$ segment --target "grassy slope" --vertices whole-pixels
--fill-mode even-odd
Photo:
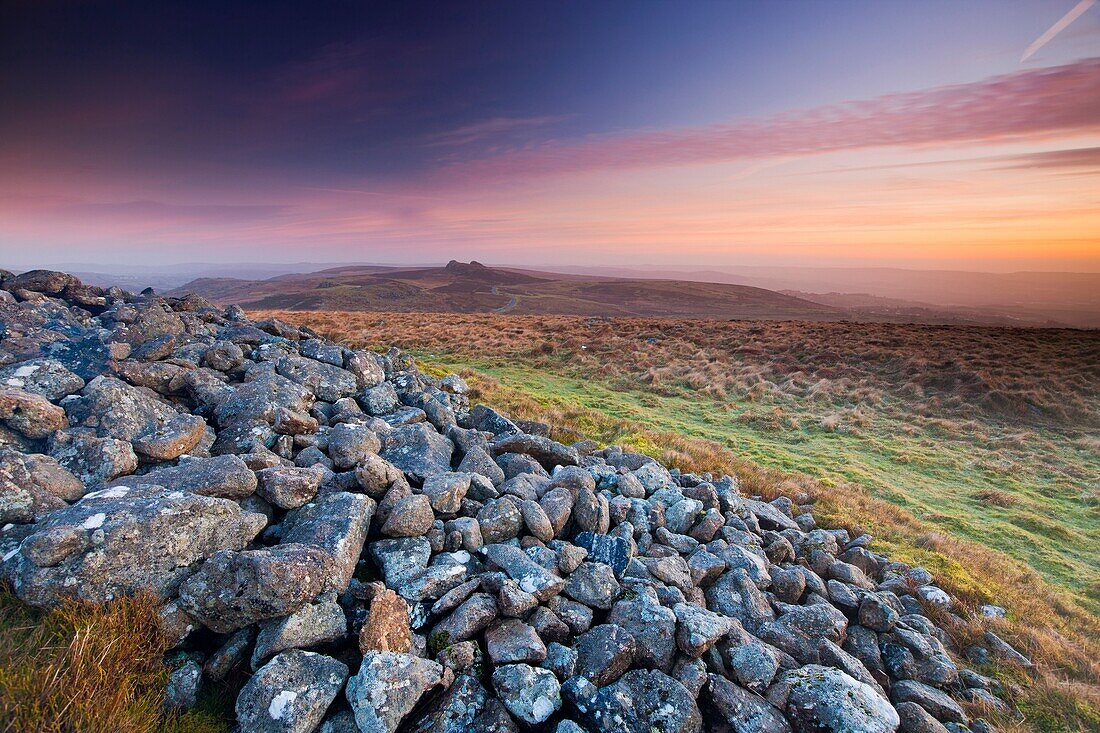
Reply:
[[[993,717],[1003,731],[1038,731],[1053,733],[1100,730],[1100,620],[1066,592],[1051,588],[1036,572],[977,541],[962,540],[930,529],[927,513],[872,496],[860,485],[837,479],[816,480],[789,470],[798,465],[811,474],[827,475],[829,465],[846,467],[842,473],[859,479],[876,462],[850,458],[832,449],[846,442],[823,440],[815,454],[800,447],[801,443],[732,423],[728,436],[720,424],[698,424],[698,418],[712,419],[707,405],[681,399],[668,399],[640,390],[614,390],[592,380],[579,380],[513,364],[505,365],[422,353],[421,368],[438,376],[459,370],[472,386],[472,397],[526,419],[542,420],[559,427],[555,437],[566,442],[582,433],[603,443],[625,444],[688,470],[737,473],[747,491],[768,496],[809,494],[817,500],[815,515],[824,526],[844,526],[854,533],[868,531],[875,536],[873,548],[895,559],[930,568],[941,585],[970,605],[994,601],[1009,608],[1009,620],[988,623],[1038,663],[1038,673],[1029,677],[1014,669],[995,665],[980,671],[1023,686],[1015,701],[1025,716],[1021,719],[998,719],[987,710],[971,709],[971,715]],[[981,642],[982,626],[978,625],[950,629],[958,647]]]
[[[568,442],[584,435],[600,442],[629,445],[686,470],[737,473],[747,491],[767,496],[811,494],[820,523],[874,534],[874,550],[933,570],[938,583],[970,605],[994,601],[1010,610],[1007,621],[984,622],[1034,658],[1038,667],[1018,699],[1024,721],[1001,721],[1001,730],[1100,731],[1100,495],[1100,373],[1100,340],[1094,332],[831,323],[698,321],[661,319],[601,319],[470,314],[314,313],[270,313],[356,347],[399,345],[436,373],[461,370],[473,387],[472,398],[557,427],[557,438]],[[980,639],[981,623],[951,630],[959,649]],[[986,670],[1024,682],[1016,670]]]
[[[828,430],[815,423],[772,412],[776,419],[761,418],[759,404],[732,404],[694,395],[667,396],[643,389],[614,389],[599,381],[568,376],[516,362],[495,363],[458,356],[421,353],[417,356],[454,372],[468,367],[547,400],[584,405],[615,419],[644,424],[653,429],[715,441],[745,459],[766,467],[803,473],[829,482],[859,484],[876,496],[912,512],[943,531],[983,543],[1029,565],[1051,582],[1068,590],[1094,612],[1100,613],[1100,541],[1100,515],[1094,506],[1082,506],[1080,485],[1042,463],[998,467],[980,459],[974,443],[930,431],[916,431],[894,419],[876,416],[867,427],[843,431]],[[1043,437],[1052,458],[1064,462],[1088,460],[1084,450],[1059,444],[1055,435]],[[1008,495],[1011,506],[999,506],[978,497]]]

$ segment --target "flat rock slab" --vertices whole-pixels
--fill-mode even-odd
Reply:
[[[100,603],[147,589],[166,599],[192,571],[192,565],[217,553],[241,549],[256,536],[268,520],[261,514],[245,512],[235,502],[149,486],[129,488],[119,486],[90,493],[78,503],[51,513],[4,563],[4,571],[20,598],[34,606],[53,606],[68,598]]]
[[[217,633],[227,633],[260,621],[292,613],[317,597],[324,588],[326,575],[331,571],[332,558],[319,548],[298,544],[281,544],[269,549],[250,550],[241,552],[223,551],[210,558],[197,573],[189,578],[180,589],[179,604],[184,611]]]

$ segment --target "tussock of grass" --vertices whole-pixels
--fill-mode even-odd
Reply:
[[[157,731],[208,733],[228,730],[223,718],[205,709],[170,719],[161,715],[168,670],[163,663],[166,644],[159,631],[158,607],[154,599],[143,597],[122,599],[101,607],[75,603],[41,613],[22,604],[6,586],[0,585],[0,730],[4,733],[150,733]]]
[[[978,490],[973,497],[983,504],[1001,507],[1004,508],[1012,506],[1018,503],[1018,499],[1010,494],[993,489]]]

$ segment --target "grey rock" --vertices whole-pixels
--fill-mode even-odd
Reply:
[[[329,494],[288,513],[282,524],[282,542],[312,546],[325,552],[332,560],[330,573],[325,582],[325,589],[342,592],[348,587],[363,548],[375,505],[372,499],[364,495],[345,492]]]
[[[876,595],[869,595],[864,597],[859,607],[858,616],[859,624],[879,633],[891,632],[899,620],[899,614],[888,604]]]
[[[619,625],[632,635],[636,642],[635,658],[640,666],[655,668],[667,672],[672,664],[676,650],[676,616],[671,609],[661,605],[654,590],[647,586],[629,588],[613,606],[607,622]]]
[[[352,708],[359,730],[363,733],[394,733],[427,691],[440,684],[444,667],[435,662],[410,655],[390,652],[369,652],[364,657],[359,672],[348,681],[346,696]]]
[[[396,428],[383,435],[383,443],[380,456],[416,480],[421,481],[433,474],[449,471],[453,449],[452,441],[436,432],[429,424],[417,423]]]
[[[382,572],[387,587],[398,588],[420,574],[427,568],[431,555],[431,544],[422,537],[406,538],[374,541],[369,544],[370,555]]]
[[[779,531],[787,529],[799,530],[798,524],[792,519],[778,509],[772,504],[745,498],[740,500],[744,507],[754,515],[762,528]]]
[[[375,416],[382,416],[387,415],[395,411],[399,405],[398,395],[392,384],[387,381],[364,391],[360,397],[360,401],[366,413]]]
[[[529,725],[536,725],[544,722],[561,707],[560,683],[551,671],[524,664],[515,664],[498,667],[493,673],[492,680],[494,690],[512,715]]]
[[[582,677],[571,678],[562,688],[563,694],[577,710],[583,723],[591,730],[601,733],[650,733],[655,730],[664,733],[701,733],[703,721],[695,701],[686,688],[674,679],[656,670],[631,670],[610,686],[597,688]]]
[[[915,703],[928,712],[941,722],[951,722],[963,724],[967,723],[967,717],[961,706],[946,693],[930,686],[914,680],[903,680],[896,683],[891,690],[891,701],[896,705],[906,702]]]
[[[545,601],[559,593],[565,585],[565,581],[551,573],[531,559],[525,552],[514,546],[501,544],[489,544],[482,549],[490,562],[499,567],[513,580],[517,583],[520,589],[535,596],[539,601]]]
[[[738,733],[792,733],[793,730],[783,714],[762,697],[742,688],[725,678],[715,674],[709,674],[706,689],[707,696],[714,708],[731,728]]]
[[[186,612],[214,631],[228,633],[256,622],[289,614],[316,598],[323,590],[332,562],[328,554],[314,547],[296,544],[283,544],[267,549],[248,550],[242,552],[222,551],[213,556],[180,587],[179,605]]]
[[[202,359],[202,364],[212,369],[225,372],[232,370],[241,365],[245,360],[243,351],[236,343],[226,340],[219,340],[214,343],[203,352]]]
[[[470,639],[483,631],[499,615],[494,597],[485,593],[475,593],[455,609],[452,613],[437,624],[428,638],[429,647],[441,649],[450,644]]]
[[[223,455],[207,458],[183,457],[176,466],[160,466],[145,474],[114,481],[114,485],[159,485],[175,491],[183,491],[196,494],[241,500],[253,493],[258,485],[256,475],[238,455]]]
[[[994,656],[1000,659],[1025,668],[1030,668],[1034,666],[1031,660],[1019,652],[1013,647],[998,636],[993,631],[987,630],[984,634],[984,642]]]
[[[599,562],[609,565],[617,576],[621,576],[633,555],[631,545],[623,538],[605,534],[596,534],[589,532],[581,532],[574,538],[574,542],[588,551],[588,559],[593,562]]]
[[[327,709],[340,690],[348,674],[347,666],[331,657],[292,649],[277,656],[250,678],[241,691],[236,704],[237,720],[243,730],[260,733],[311,733],[319,726]]]
[[[779,661],[776,654],[768,647],[758,641],[751,641],[730,649],[729,654],[729,667],[733,676],[739,684],[748,689],[757,693],[764,693],[779,670]]]
[[[99,376],[92,380],[82,389],[80,397],[65,401],[65,411],[72,425],[93,429],[99,437],[131,441],[155,434],[181,413],[151,390],[132,386],[115,377]]]
[[[433,700],[425,711],[407,722],[404,729],[409,733],[467,733],[473,725],[474,721],[485,707],[487,700],[487,693],[479,681],[473,675],[464,674],[457,676],[453,684],[444,692]]]
[[[267,523],[262,515],[243,512],[235,502],[145,486],[133,488],[116,487],[90,493],[73,506],[57,510],[40,522],[4,563],[4,570],[19,597],[33,606],[53,606],[68,598],[98,603],[147,590],[167,599],[192,571],[191,566],[219,551],[243,548]]]
[[[19,389],[41,396],[51,401],[57,401],[84,388],[85,381],[55,359],[35,358],[0,367],[0,386]]]
[[[312,359],[295,356],[287,356],[278,361],[277,370],[279,374],[305,387],[323,401],[332,402],[344,397],[348,397],[358,392],[358,383],[355,375],[339,367]]]
[[[504,472],[491,457],[485,448],[475,446],[467,450],[458,467],[458,471],[479,474],[489,479],[493,485],[498,486],[504,482],[506,478]]]
[[[385,378],[385,372],[379,356],[369,351],[360,350],[345,352],[344,357],[344,368],[354,375],[360,388],[369,389],[382,383]]]
[[[88,430],[62,430],[51,434],[48,443],[50,456],[87,486],[95,486],[107,483],[120,476],[133,473],[139,462],[130,442],[111,438],[101,438]]]
[[[314,394],[297,383],[273,373],[265,373],[236,387],[233,391],[219,400],[214,410],[215,421],[220,428],[241,425],[249,427],[261,423],[272,424],[279,406],[297,412],[308,412],[314,401]]]
[[[899,733],[947,733],[948,729],[928,712],[914,702],[902,702],[895,705],[900,720]]]
[[[223,680],[239,665],[243,662],[254,635],[254,630],[250,627],[233,632],[225,641],[206,661],[203,666],[203,673],[210,680],[216,682]]]
[[[610,610],[614,602],[620,596],[621,588],[611,567],[607,564],[592,562],[583,562],[569,577],[565,583],[562,592],[569,597],[592,608]]]
[[[894,733],[901,722],[896,711],[887,700],[872,688],[835,669],[816,665],[807,666],[784,673],[777,684],[783,687],[786,697],[784,710],[797,731],[828,731],[832,733]]]
[[[548,470],[560,465],[565,466],[574,466],[579,464],[579,456],[576,450],[541,436],[529,435],[518,433],[499,436],[490,444],[494,455],[499,455],[507,453],[518,453],[528,455],[532,457]]]
[[[622,627],[615,624],[603,624],[592,628],[577,638],[574,645],[577,652],[576,674],[583,676],[600,688],[617,680],[631,665],[635,658],[636,643],[634,637]]]
[[[476,405],[470,412],[470,425],[479,430],[491,433],[496,436],[511,434],[517,434],[521,432],[515,423],[491,408],[484,405]]]
[[[542,666],[553,671],[560,680],[564,680],[575,675],[579,655],[575,649],[557,642],[551,642],[546,645],[547,654]]]
[[[283,651],[294,648],[309,649],[337,642],[346,636],[347,622],[342,608],[336,603],[334,594],[303,606],[287,616],[261,622],[252,657],[252,669],[257,669],[269,658]]]
[[[694,658],[700,657],[720,639],[731,631],[733,621],[729,618],[692,604],[681,603],[672,607],[678,622],[676,636],[677,646],[687,655]]]
[[[171,670],[164,694],[164,706],[167,711],[181,711],[193,708],[197,703],[202,681],[202,668],[194,659],[186,659]]]

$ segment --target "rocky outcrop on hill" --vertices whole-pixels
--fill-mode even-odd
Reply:
[[[950,619],[952,600],[925,570],[896,563],[870,550],[871,537],[816,527],[810,504],[743,496],[735,477],[686,474],[615,446],[567,445],[533,434],[487,406],[471,407],[461,378],[431,379],[401,352],[352,351],[276,319],[253,323],[237,308],[219,309],[198,297],[170,298],[89,287],[60,272],[0,274],[0,552],[3,576],[26,603],[48,607],[70,599],[100,602],[146,590],[162,599],[164,630],[175,647],[169,705],[193,705],[202,685],[219,685],[236,666],[252,672],[235,705],[241,730],[346,733],[537,731],[646,733],[991,730],[983,721],[969,721],[963,700],[1007,708],[999,683],[959,666],[950,639],[924,612],[933,603]],[[965,650],[972,658],[1022,656],[994,635],[986,647]]]

